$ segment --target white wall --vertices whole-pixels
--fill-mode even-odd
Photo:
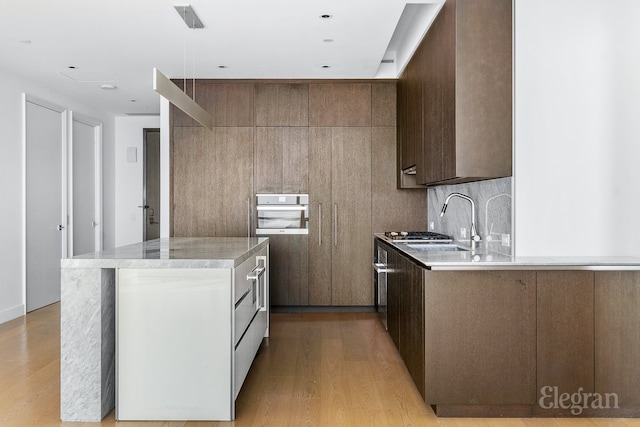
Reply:
[[[515,253],[519,256],[573,256],[640,255],[640,228],[637,224],[640,217],[640,77],[640,4],[637,0],[616,0],[605,2],[594,0],[515,0],[515,79],[514,188]]]
[[[118,219],[115,237],[115,247],[143,241],[143,209],[139,208],[143,203],[143,128],[160,128],[160,116],[133,116],[131,117],[116,117],[115,122],[116,132],[115,163],[115,212]],[[127,161],[127,150],[130,146],[137,150],[137,159],[135,163]]]
[[[24,219],[25,215],[23,206],[24,188],[23,123],[22,95],[25,93],[53,103],[103,122],[103,131],[104,221],[104,247],[112,247],[114,242],[114,227],[115,221],[113,199],[113,167],[114,123],[112,117],[89,107],[77,103],[51,90],[15,76],[0,72],[0,225],[0,301],[0,323],[4,322],[24,314],[25,307],[24,292]]]

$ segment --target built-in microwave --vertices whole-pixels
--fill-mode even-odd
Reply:
[[[309,198],[308,194],[256,194],[256,235],[293,234],[308,234],[309,224]]]

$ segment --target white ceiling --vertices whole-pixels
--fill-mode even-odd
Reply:
[[[88,105],[115,115],[136,114],[158,114],[160,97],[152,89],[152,68],[156,67],[170,78],[308,79],[325,78],[396,78],[444,0],[420,0],[408,5],[402,0],[195,0],[188,2],[161,0],[112,0],[99,2],[87,0],[19,0],[3,6],[0,16],[0,69],[36,82]],[[193,30],[188,28],[173,6],[191,5],[206,28]],[[116,90],[104,90],[99,87],[104,84],[116,85]],[[393,64],[381,64],[382,58],[396,60]],[[324,14],[332,15],[330,19],[319,18]]]

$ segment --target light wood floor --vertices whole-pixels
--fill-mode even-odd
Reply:
[[[567,427],[640,426],[640,419],[440,419],[425,405],[410,379],[388,335],[374,313],[310,314],[272,314],[271,338],[263,343],[237,402],[237,418],[235,422],[115,422],[113,412],[100,423],[63,423],[59,421],[59,369],[60,355],[59,336],[60,304],[54,304],[7,323],[0,325],[0,427],[87,426],[91,425],[145,427],[244,426],[357,426],[530,427],[546,426]]]

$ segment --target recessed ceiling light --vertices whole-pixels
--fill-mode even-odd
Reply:
[[[100,87],[101,89],[106,90],[114,90],[118,87],[117,86],[109,84],[102,84]]]
[[[76,69],[78,67],[74,66],[71,65],[66,68],[72,69]]]
[[[218,68],[223,69],[228,68],[226,65],[218,65]]]
[[[332,67],[329,65],[322,65],[321,67],[327,69]]]
[[[333,39],[329,38],[325,39],[323,39],[323,42],[328,43],[330,43],[334,41]]]
[[[329,19],[333,16],[329,14],[323,14],[319,16],[321,17],[319,18],[324,19]]]
[[[21,39],[23,40],[19,40],[20,43],[27,44],[31,44],[31,40],[25,39]]]
[[[132,99],[131,98],[130,102],[134,103],[138,101],[136,99]]]

